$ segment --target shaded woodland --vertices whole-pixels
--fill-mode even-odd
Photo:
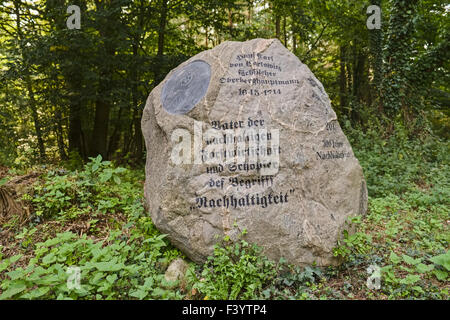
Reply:
[[[147,96],[171,69],[195,54],[228,40],[241,41],[256,38],[277,38],[309,67],[324,85],[341,123],[348,121],[364,130],[375,122],[385,128],[384,134],[391,134],[397,124],[406,125],[412,135],[430,128],[448,138],[449,84],[448,68],[450,50],[448,8],[445,1],[435,0],[336,1],[320,0],[207,0],[178,1],[160,0],[149,1],[131,0],[73,0],[1,1],[0,11],[0,163],[29,165],[38,162],[81,161],[99,154],[104,158],[142,165],[145,159],[145,148],[140,128],[140,121]],[[379,5],[382,9],[381,29],[369,30],[366,25],[368,5]],[[70,4],[81,7],[81,29],[67,29],[66,22],[69,16],[66,11]]]

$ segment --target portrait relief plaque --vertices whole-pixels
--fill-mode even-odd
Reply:
[[[211,68],[209,64],[202,60],[196,60],[179,70],[175,72],[165,84],[162,91],[161,99],[164,110],[170,114],[179,115],[185,114],[192,110],[197,103],[204,97],[208,89],[211,77]]]

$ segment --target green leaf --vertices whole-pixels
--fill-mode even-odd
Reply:
[[[391,262],[395,264],[397,264],[401,262],[401,258],[392,251],[389,258],[390,258]]]
[[[122,167],[119,167],[115,169],[115,172],[118,173],[122,173],[127,171],[127,169]]]
[[[5,260],[4,261],[0,263],[0,272],[1,272],[7,269],[10,265],[11,264],[9,260],[7,259]]]
[[[411,268],[409,268],[402,265],[400,265],[399,269],[407,272],[408,273],[412,273],[415,271]]]
[[[26,288],[26,286],[24,282],[19,282],[21,283],[15,283],[7,290],[0,295],[0,300],[3,300],[8,299],[21,292],[25,290]]]
[[[24,254],[20,254],[13,256],[9,258],[10,262],[13,263],[17,262],[23,255]]]
[[[44,286],[48,286],[57,284],[61,282],[61,279],[56,275],[51,274],[53,275],[48,275],[36,281],[36,283]]]
[[[97,274],[96,272],[92,278],[90,278],[89,283],[93,285],[98,285],[100,281],[103,277],[105,274],[102,272],[97,272]]]
[[[135,297],[141,300],[145,298],[148,294],[148,292],[141,289],[139,289],[135,291],[130,293],[129,295],[133,297]]]
[[[116,274],[111,274],[113,275],[108,275],[106,278],[107,282],[110,282],[108,283],[113,284],[117,279],[118,278]]]
[[[408,275],[408,276],[400,281],[401,285],[402,284],[410,285],[415,283],[420,280],[420,276],[418,275]]]
[[[124,268],[126,266],[122,263],[108,262],[97,262],[92,265],[100,271],[109,271],[111,272],[118,271]]]
[[[147,277],[145,280],[143,287],[143,289],[149,290],[153,287],[154,281],[153,277]]]
[[[110,180],[112,176],[112,171],[110,170],[105,170],[105,172],[100,175],[100,182],[103,183],[104,183]]]
[[[29,292],[21,296],[21,298],[28,299],[35,299],[41,297],[46,294],[50,291],[50,287],[48,286],[46,287],[40,287]]]
[[[404,254],[403,256],[402,254],[403,261],[408,264],[411,265],[416,265],[421,262],[421,258],[415,259],[409,256]]]
[[[448,251],[444,254],[443,254],[430,258],[429,260],[434,263],[445,268],[448,271],[450,271],[450,251]]]
[[[8,272],[7,274],[10,278],[12,280],[16,280],[24,277],[26,273],[25,272],[22,268],[19,268],[13,271]]]
[[[163,297],[167,292],[167,291],[161,288],[158,287],[153,290],[152,295],[156,297]]]
[[[55,262],[56,261],[56,257],[55,253],[52,252],[48,254],[42,258],[42,262],[44,265],[48,265]]]
[[[4,177],[6,178],[4,178],[0,180],[0,187],[4,185],[8,182],[8,178]]]
[[[424,294],[424,293],[423,289],[419,286],[413,286],[415,287],[411,288],[417,292],[422,293],[420,294]]]
[[[434,269],[434,266],[432,265],[426,265],[422,263],[420,263],[416,266],[416,270],[420,273],[426,273]]]
[[[437,278],[437,279],[441,281],[445,281],[447,279],[448,275],[449,274],[445,271],[439,270],[434,270],[433,273]]]

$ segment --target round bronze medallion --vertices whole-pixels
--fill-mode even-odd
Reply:
[[[175,72],[165,84],[162,91],[161,99],[164,110],[171,114],[185,114],[192,110],[197,103],[204,97],[208,89],[211,77],[211,70],[210,65],[206,62],[201,60],[197,60],[192,62],[183,68]]]

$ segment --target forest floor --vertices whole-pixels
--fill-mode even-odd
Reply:
[[[345,234],[333,252],[344,260],[342,266],[322,268],[313,266],[304,268],[289,266],[283,261],[271,261],[260,254],[260,249],[242,240],[235,244],[224,238],[204,266],[191,263],[185,280],[173,282],[167,281],[164,276],[167,267],[176,257],[187,259],[160,234],[143,208],[143,169],[129,169],[117,167],[99,157],[76,169],[52,166],[24,169],[0,168],[0,299],[444,299],[449,300],[450,255],[449,250],[450,226],[449,144],[432,137],[424,137],[411,141],[400,135],[382,140],[377,132],[359,133],[348,132],[354,151],[364,169],[369,191],[369,209],[366,217],[357,217],[352,220],[358,231],[352,235]],[[70,287],[69,283],[77,267],[80,272],[80,286]]]

